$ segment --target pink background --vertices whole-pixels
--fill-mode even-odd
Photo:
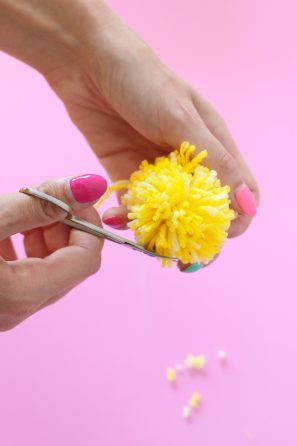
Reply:
[[[163,59],[208,98],[225,117],[240,147],[258,178],[262,194],[262,205],[251,229],[241,238],[228,243],[219,261],[209,269],[192,275],[180,274],[175,269],[163,270],[153,260],[106,243],[102,270],[59,303],[37,314],[12,331],[0,334],[0,441],[3,446],[101,445],[154,446],[242,446],[246,445],[293,446],[297,445],[297,309],[296,258],[296,104],[297,100],[296,27],[296,2],[288,0],[213,0],[207,1],[179,0],[111,0],[111,4],[156,50]],[[11,191],[51,177],[80,172],[102,173],[102,169],[78,132],[70,122],[61,104],[36,72],[2,53],[0,63],[1,192]],[[203,376],[182,376],[174,390],[165,379],[166,367],[180,361],[190,352],[204,352],[209,360],[206,372]],[[204,397],[201,408],[189,424],[182,419],[181,410],[194,390],[200,390]],[[223,369],[216,359],[216,350],[222,347],[228,354],[230,363]]]

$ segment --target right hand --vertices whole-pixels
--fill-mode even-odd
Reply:
[[[8,330],[16,325],[43,307],[55,302],[67,293],[75,286],[89,276],[97,272],[100,266],[103,239],[94,236],[68,227],[58,221],[67,215],[63,210],[42,200],[19,193],[0,195],[0,331]],[[97,212],[92,206],[106,190],[106,181],[98,175],[86,175],[73,178],[62,178],[46,182],[34,187],[69,204],[77,215],[95,224],[100,226],[100,219]],[[24,234],[24,245],[27,257],[18,261],[10,236],[20,232]]]

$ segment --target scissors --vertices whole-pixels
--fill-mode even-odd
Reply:
[[[67,212],[67,216],[59,221],[62,223],[71,227],[108,240],[152,257],[170,260],[174,261],[178,261],[178,259],[158,254],[157,253],[146,249],[140,245],[134,242],[115,234],[72,214],[72,210],[69,205],[53,196],[46,194],[36,189],[28,187],[20,188],[20,192],[25,194],[48,202]]]

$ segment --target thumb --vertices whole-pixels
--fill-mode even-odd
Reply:
[[[45,226],[60,220],[68,214],[57,206],[42,200],[31,197],[21,193],[13,193],[0,196],[0,240],[7,238],[11,235],[38,227]],[[93,204],[105,193],[107,186],[106,180],[102,176],[91,174],[87,174],[74,177],[67,177],[50,180],[39,185],[33,187],[65,202],[74,210],[78,210],[89,207]]]

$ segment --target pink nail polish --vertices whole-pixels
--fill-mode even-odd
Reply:
[[[116,229],[119,228],[123,227],[124,224],[121,218],[117,216],[114,216],[104,219],[103,220],[104,223]]]
[[[105,192],[107,188],[107,182],[102,176],[93,174],[86,174],[77,177],[70,180],[70,188],[72,192],[74,198],[77,202],[82,203],[90,203],[95,201],[99,199]]]
[[[246,215],[254,217],[257,213],[257,207],[256,202],[254,196],[248,186],[244,185],[235,193],[235,197],[239,206],[241,209]]]

